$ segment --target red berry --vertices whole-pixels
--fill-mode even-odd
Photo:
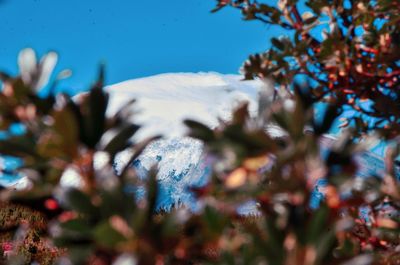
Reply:
[[[47,199],[44,204],[46,208],[50,210],[54,210],[58,209],[59,206],[58,205],[57,201],[53,199]]]

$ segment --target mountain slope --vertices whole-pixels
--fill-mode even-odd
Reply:
[[[133,117],[135,121],[141,123],[144,127],[139,134],[142,136],[160,133],[167,137],[174,137],[184,135],[184,127],[181,121],[186,118],[196,119],[211,126],[216,126],[219,118],[228,119],[232,109],[238,102],[245,101],[250,101],[250,110],[255,111],[256,107],[255,101],[259,89],[263,84],[259,81],[241,81],[242,76],[236,75],[223,75],[216,73],[178,73],[176,74],[164,74],[127,81],[108,87],[107,90],[110,94],[110,98],[111,106],[108,114],[112,115],[125,102],[133,98],[138,99],[135,108],[139,113]]]
[[[241,76],[233,75],[223,75],[215,73],[181,73],[177,74],[165,74],[128,81],[108,87],[107,90],[110,94],[110,106],[109,115],[113,114],[122,105],[133,98],[138,99],[133,108],[139,112],[132,119],[143,126],[136,137],[140,138],[161,133],[165,138],[150,145],[133,165],[143,177],[153,164],[158,164],[158,177],[161,193],[158,199],[158,206],[167,208],[176,203],[186,203],[195,209],[195,201],[187,190],[188,186],[204,184],[210,171],[210,166],[202,153],[203,145],[198,141],[185,136],[185,128],[182,121],[188,118],[200,121],[212,127],[218,126],[218,119],[225,120],[229,119],[233,108],[241,102],[246,101],[250,103],[250,111],[255,112],[257,108],[256,100],[259,89],[263,84],[259,81],[241,81]],[[129,156],[127,151],[117,155],[117,171],[127,162]]]

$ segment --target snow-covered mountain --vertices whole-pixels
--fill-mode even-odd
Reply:
[[[205,158],[203,157],[202,144],[198,141],[185,136],[186,130],[183,124],[183,119],[191,118],[204,123],[214,128],[218,123],[218,119],[226,120],[230,118],[233,108],[243,101],[250,102],[250,111],[254,113],[257,109],[256,99],[258,92],[263,85],[261,81],[241,81],[242,77],[237,75],[224,75],[216,73],[177,73],[175,74],[165,74],[127,81],[108,87],[107,90],[110,94],[110,104],[109,115],[111,115],[125,103],[133,98],[137,99],[134,105],[137,115],[133,115],[132,119],[143,126],[136,138],[144,138],[151,135],[162,134],[164,138],[151,144],[133,165],[138,171],[140,176],[144,177],[146,173],[154,164],[158,163],[158,176],[161,194],[158,204],[161,207],[167,207],[175,203],[181,202],[194,206],[194,201],[191,195],[187,190],[188,186],[204,184],[207,180],[210,169]],[[127,162],[128,156],[125,151],[117,156],[117,170]]]

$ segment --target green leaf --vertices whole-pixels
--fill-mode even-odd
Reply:
[[[203,217],[206,223],[208,228],[214,235],[218,235],[224,228],[227,224],[227,219],[215,209],[210,207],[211,206],[207,206],[204,210],[204,214]]]
[[[246,156],[255,156],[263,154],[270,152],[275,152],[276,148],[275,142],[262,130],[257,130],[249,132],[244,132],[240,126],[235,125],[227,126],[223,132],[225,137],[231,140],[234,144],[239,144],[246,148],[247,152]]]
[[[105,128],[106,114],[109,98],[108,94],[103,90],[104,74],[104,70],[101,66],[98,81],[92,88],[89,93],[87,97],[81,105],[82,120],[82,124],[79,125],[83,127],[83,142],[90,148],[94,148],[100,139],[104,132]]]
[[[232,123],[240,126],[244,126],[249,117],[248,107],[248,103],[244,103],[233,112],[233,118]]]
[[[211,12],[211,13],[215,13],[219,11],[220,10],[226,6],[224,5],[218,5],[218,6],[212,9]]]
[[[285,45],[282,41],[277,38],[272,38],[271,41],[273,45],[277,48],[282,51],[285,49]]]
[[[123,150],[129,146],[129,141],[132,137],[137,131],[140,127],[140,126],[133,124],[125,124],[125,125],[113,129],[111,130],[116,131],[114,136],[103,148],[103,150],[107,152],[114,158],[115,154]]]
[[[89,196],[81,191],[77,189],[72,189],[67,192],[67,202],[72,209],[80,213],[89,215],[90,216],[96,216],[98,212],[97,208],[93,205]]]
[[[68,249],[70,259],[71,259],[72,264],[87,264],[87,259],[91,254],[94,250],[94,247],[87,244],[86,245],[78,244],[71,244]]]
[[[37,154],[37,153],[35,149],[36,145],[32,138],[31,137],[23,136],[15,136],[2,141],[0,141],[0,154],[4,155],[8,155],[20,157],[22,158],[31,156],[36,158]]]
[[[147,210],[147,222],[151,222],[154,213],[156,209],[157,196],[158,196],[159,189],[157,179],[157,173],[155,167],[153,167],[150,171],[148,176],[147,189],[147,200],[148,206],[146,210]]]
[[[112,121],[113,121],[111,125],[114,126],[124,123],[131,117],[132,117],[133,112],[132,107],[133,103],[137,102],[136,101],[136,99],[131,99],[122,106],[117,112],[112,119]]]
[[[311,220],[307,227],[307,243],[316,245],[320,237],[328,231],[326,231],[327,227],[327,222],[329,211],[328,207],[325,205],[321,205],[321,207],[316,211],[315,211]]]
[[[318,20],[318,17],[317,16],[313,16],[313,17],[308,18],[303,21],[304,24],[308,25],[312,24]]]
[[[321,135],[327,132],[331,127],[335,119],[341,114],[341,110],[336,106],[330,105],[327,109],[324,114],[324,118],[323,118],[321,123],[317,124],[318,123],[313,122],[314,133],[318,135]]]
[[[185,119],[184,124],[189,127],[190,131],[189,132],[189,136],[194,138],[202,140],[205,142],[209,142],[214,140],[215,138],[214,133],[210,128],[203,124],[199,122],[192,120],[186,120]]]
[[[74,157],[77,153],[77,148],[78,140],[79,136],[78,123],[75,117],[69,108],[65,108],[58,111],[53,112],[54,124],[54,128],[61,137],[60,138],[62,141],[62,147],[67,154],[71,157]]]
[[[285,235],[283,231],[279,230],[276,224],[276,219],[271,217],[272,218],[267,218],[266,223],[266,230],[268,234],[267,243],[266,248],[267,246],[268,251],[266,253],[271,261],[274,261],[273,264],[283,264],[284,256],[284,241]]]
[[[276,11],[276,9],[271,6],[264,4],[260,4],[259,6],[259,10],[264,14],[268,14],[272,13]]]
[[[107,247],[112,248],[116,247],[117,244],[126,240],[126,239],[123,235],[118,232],[113,228],[112,227],[109,221],[105,221],[97,226],[94,230],[94,237],[96,241],[99,245]]]
[[[86,220],[78,218],[77,219],[73,219],[62,223],[60,225],[62,229],[72,230],[77,231],[86,232],[90,230],[91,230],[92,227],[90,227]]]
[[[137,206],[135,200],[134,196],[130,193],[122,192],[123,187],[119,186],[119,187],[105,191],[101,192],[101,198],[102,204],[99,210],[101,212],[101,216],[108,218],[116,214],[117,214],[124,218],[128,220],[131,215],[135,212]]]
[[[126,164],[126,165],[121,171],[120,177],[124,177],[134,160],[139,157],[139,156],[150,143],[157,140],[161,138],[161,136],[155,136],[143,140],[135,145],[133,154],[130,158]]]

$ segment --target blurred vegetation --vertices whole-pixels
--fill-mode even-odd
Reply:
[[[131,139],[141,127],[130,122],[130,102],[112,117],[107,116],[108,94],[103,90],[104,70],[100,67],[98,79],[87,93],[73,99],[66,95],[54,95],[53,89],[69,72],[64,71],[50,79],[57,57],[51,52],[38,61],[32,49],[23,50],[19,57],[20,74],[15,77],[0,72],[2,87],[0,95],[0,128],[6,131],[17,124],[23,128],[19,134],[8,134],[0,143],[0,154],[20,158],[24,163],[14,172],[5,172],[25,177],[29,181],[23,188],[3,187],[0,194],[0,219],[1,263],[18,264],[254,264],[400,264],[399,243],[399,187],[395,174],[395,159],[400,151],[397,144],[399,111],[398,100],[398,25],[400,4],[396,1],[304,1],[280,1],[276,5],[243,0],[219,0],[215,10],[230,6],[240,9],[247,20],[253,19],[287,29],[291,36],[272,40],[273,47],[264,53],[251,56],[243,68],[246,79],[259,78],[269,84],[260,92],[258,113],[251,116],[245,103],[232,112],[232,119],[213,129],[193,120],[185,120],[190,136],[204,141],[206,154],[214,161],[211,179],[205,186],[189,188],[198,200],[200,209],[194,212],[183,205],[176,206],[170,212],[155,208],[158,192],[156,170],[151,171],[145,180],[139,178],[131,164],[150,142],[160,137],[154,135],[138,143]],[[384,176],[356,177],[358,166],[356,157],[369,148],[369,143],[376,141],[377,135],[383,139],[391,139],[393,144],[388,145]],[[356,114],[346,122],[339,138],[322,150],[322,144],[333,123],[347,107],[354,109]],[[116,153],[127,149],[132,150],[130,162],[118,173],[113,169]],[[311,207],[310,202],[317,183],[323,178],[327,183],[323,188],[324,197],[318,207]],[[72,171],[81,181],[76,188],[61,187],[60,178]],[[237,208],[250,201],[258,209],[250,215],[240,215]],[[326,103],[323,119],[315,119],[316,103]],[[128,187],[146,187],[145,198],[138,198]],[[44,86],[49,88],[49,94],[38,93]],[[93,163],[101,156],[103,163]],[[299,83],[298,76],[308,83]],[[324,37],[315,37],[322,32]]]

